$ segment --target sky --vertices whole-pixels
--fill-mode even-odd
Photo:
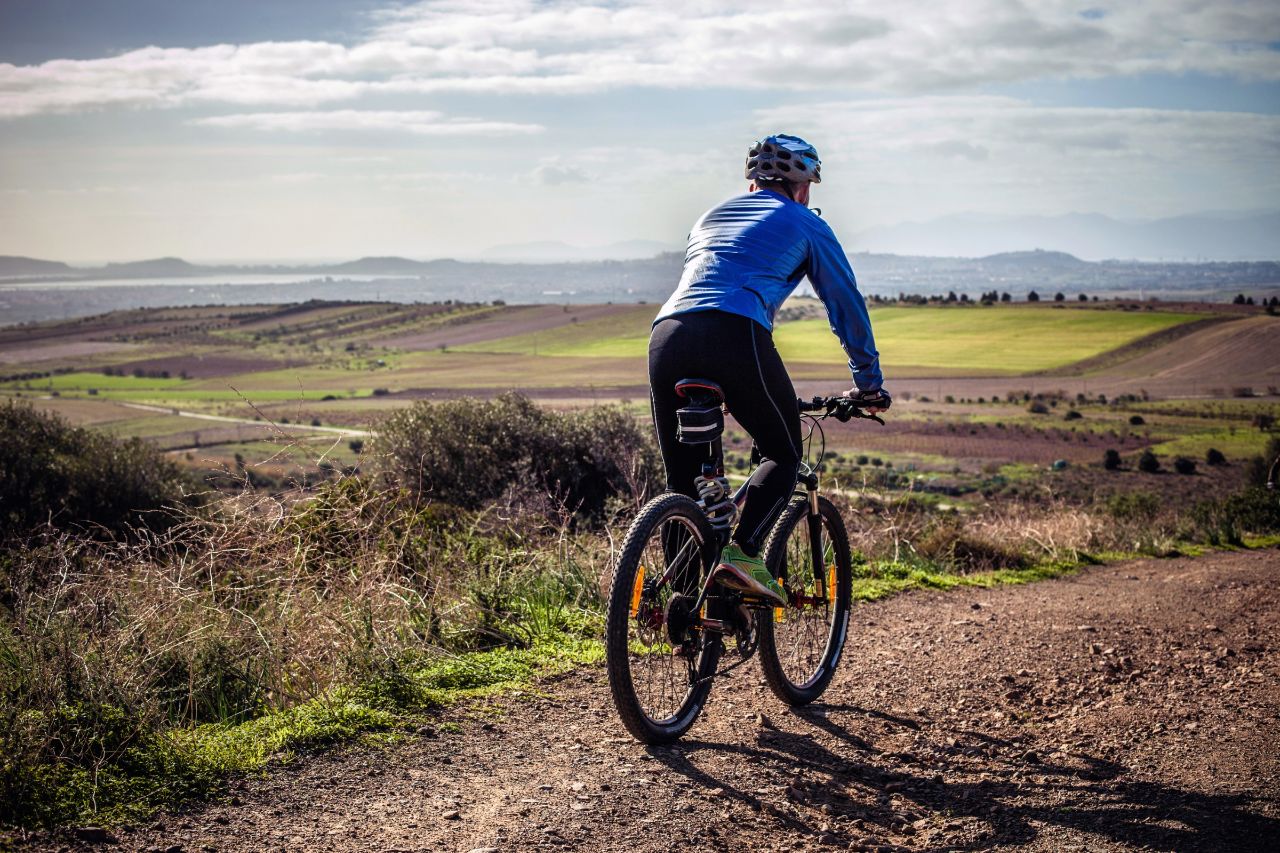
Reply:
[[[197,261],[319,260],[390,254],[419,258],[482,256],[486,247],[546,240],[591,247],[638,239],[679,246],[702,210],[743,188],[742,161],[752,140],[776,131],[801,135],[817,146],[825,166],[812,200],[842,237],[878,226],[961,214],[1054,215],[1083,211],[1129,220],[1280,208],[1280,5],[1273,0],[1084,0],[921,0],[810,2],[441,0],[432,3],[355,0],[3,0],[0,4],[0,253],[85,262],[177,255]]]

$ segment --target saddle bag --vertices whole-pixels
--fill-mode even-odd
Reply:
[[[679,442],[687,444],[707,444],[722,436],[724,428],[724,416],[720,404],[710,405],[694,403],[677,410],[677,437]]]

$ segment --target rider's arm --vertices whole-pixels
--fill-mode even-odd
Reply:
[[[883,380],[867,308],[857,286],[855,276],[843,249],[827,224],[818,219],[813,230],[808,261],[807,273],[814,290],[825,305],[832,330],[839,339],[846,354],[856,387],[864,392],[880,388]]]

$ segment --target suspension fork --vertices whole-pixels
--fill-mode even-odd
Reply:
[[[823,539],[822,521],[818,501],[818,475],[814,472],[800,475],[800,482],[806,487],[808,508],[806,522],[808,526],[810,549],[810,558],[813,569],[817,591],[816,599],[818,604],[825,604],[828,596],[827,572]]]

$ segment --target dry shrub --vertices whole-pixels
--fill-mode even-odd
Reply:
[[[132,543],[101,544],[53,533],[36,547],[8,555],[1,580],[15,638],[13,657],[3,662],[6,685],[18,684],[26,705],[39,708],[79,702],[113,704],[185,722],[235,719],[319,695],[336,682],[370,670],[436,641],[441,625],[435,602],[457,550],[429,533],[431,514],[353,479],[322,489],[314,500],[290,508],[275,500],[227,501],[214,519],[192,519],[162,534],[151,533]]]
[[[163,733],[169,726],[246,720],[270,710],[316,701],[328,706],[337,689],[360,684],[395,685],[404,674],[460,651],[503,645],[525,645],[544,632],[588,632],[596,627],[586,609],[600,607],[596,583],[605,559],[598,537],[577,535],[554,517],[525,515],[509,506],[474,513],[439,504],[420,504],[406,491],[379,489],[372,481],[350,478],[322,486],[310,499],[293,503],[248,495],[226,501],[161,533],[144,531],[128,543],[94,541],[49,528],[22,548],[0,553],[0,751],[0,797],[13,804],[41,802],[39,791],[85,779],[170,777],[169,770],[129,762],[164,760]],[[10,819],[46,821],[27,812]]]
[[[962,574],[981,571],[1023,568],[1028,564],[1027,556],[985,536],[953,517],[932,527],[930,531],[914,543],[914,549],[917,555],[946,570]]]
[[[985,514],[972,523],[976,532],[990,541],[1004,543],[1006,547],[1028,556],[1033,561],[1072,561],[1094,546],[1097,533],[1104,525],[1094,514],[1059,503],[1047,506],[1041,505],[1010,504]]]
[[[492,400],[463,399],[443,402],[422,402],[392,414],[380,424],[376,446],[385,472],[394,482],[417,494],[475,510],[515,490],[535,496],[551,495],[574,511],[599,522],[611,501],[622,496],[652,494],[660,479],[659,458],[649,425],[641,423],[620,407],[600,407],[564,413],[542,408],[520,394],[509,393]]]
[[[961,573],[1026,567],[1038,562],[1071,561],[1098,545],[1099,533],[1107,528],[1105,520],[1093,513],[1061,503],[1022,503],[1007,501],[979,512],[938,511],[908,496],[894,499],[865,496],[856,500],[836,499],[848,524],[852,546],[871,562],[902,563],[920,559],[941,570]]]

